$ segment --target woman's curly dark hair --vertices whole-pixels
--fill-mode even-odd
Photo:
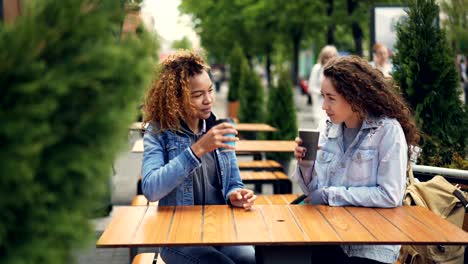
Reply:
[[[144,111],[144,125],[150,122],[154,122],[158,124],[161,131],[168,130],[180,130],[180,119],[186,120],[193,117],[194,109],[190,101],[191,88],[190,85],[190,78],[196,75],[203,73],[203,71],[208,71],[209,67],[205,63],[202,57],[193,52],[181,50],[169,56],[161,62],[156,72],[156,76],[145,98]]]
[[[324,76],[330,79],[337,92],[345,98],[351,105],[353,111],[358,112],[361,118],[369,116],[384,117],[394,118],[398,120],[403,129],[408,146],[409,145],[417,146],[420,138],[420,132],[416,126],[409,107],[400,94],[398,89],[391,78],[385,78],[379,70],[375,69],[365,60],[356,56],[347,56],[332,60],[324,67]]]

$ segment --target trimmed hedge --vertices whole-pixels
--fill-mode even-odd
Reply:
[[[80,247],[86,242],[95,243],[94,231],[89,220],[92,211],[99,206],[108,187],[111,173],[111,167],[117,152],[125,143],[129,124],[136,118],[138,101],[142,98],[144,87],[148,86],[152,74],[151,41],[143,34],[139,40],[129,36],[122,40],[118,39],[123,18],[122,6],[111,0],[69,0],[65,1],[44,0],[40,1],[25,1],[26,5],[22,15],[11,25],[0,24],[0,116],[2,126],[0,133],[0,192],[3,196],[0,200],[0,263],[73,263],[71,251]]]
[[[242,123],[263,123],[264,121],[265,104],[264,103],[264,94],[263,87],[260,80],[259,76],[257,74],[248,63],[247,59],[243,59],[241,65],[241,72],[239,88],[240,103],[239,116],[239,121]]]
[[[468,169],[468,152],[467,148],[468,122],[467,110],[463,108],[457,89],[458,83],[458,76],[453,60],[454,56],[445,38],[445,32],[439,27],[439,9],[434,0],[422,1],[411,0],[409,3],[408,18],[397,26],[397,33],[398,39],[396,45],[397,53],[393,60],[396,71],[394,77],[411,106],[414,110],[417,123],[422,131],[422,147],[423,151],[420,160],[420,164],[445,167],[455,163],[461,165],[460,169]]]
[[[293,88],[289,73],[287,71],[281,70],[279,73],[278,83],[276,87],[274,86],[270,87],[267,108],[268,113],[267,116],[267,123],[278,129],[277,131],[271,133],[267,133],[267,139],[272,140],[294,140],[298,133],[297,118],[297,114],[294,101]],[[293,157],[291,153],[267,153],[266,155],[268,159],[273,159],[278,161],[283,160],[289,160]]]

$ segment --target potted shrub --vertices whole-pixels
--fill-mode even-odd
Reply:
[[[119,40],[115,33],[120,31],[124,13],[122,7],[111,0],[72,0],[66,1],[45,0],[41,1],[25,1],[23,12],[11,25],[0,24],[1,50],[2,66],[0,70],[0,118],[2,125],[0,132],[0,172],[0,185],[2,216],[0,223],[0,249],[3,263],[68,263],[73,261],[76,250],[95,242],[95,232],[90,220],[93,211],[102,205],[103,196],[109,187],[111,165],[121,147],[125,146],[128,126],[135,117],[138,102],[150,80],[152,73],[151,51],[148,38],[144,35],[139,40],[132,36]]]
[[[278,80],[275,86],[270,87],[269,91],[267,109],[267,115],[266,122],[279,130],[266,135],[267,139],[272,140],[294,140],[298,133],[297,120],[293,91],[293,86],[288,72],[280,69],[278,75]],[[290,160],[293,156],[289,153],[267,153],[266,158],[278,161],[283,167],[286,173],[288,173]]]
[[[468,151],[467,147],[468,123],[468,115],[459,98],[458,85],[458,75],[453,61],[454,55],[446,39],[444,30],[440,28],[438,21],[439,17],[439,9],[435,1],[409,1],[410,7],[408,13],[408,18],[397,26],[397,38],[396,48],[397,52],[393,59],[395,71],[393,77],[399,85],[405,97],[415,112],[416,121],[422,132],[422,151],[420,159],[420,163],[433,166],[452,167],[456,165],[458,169],[468,170]]]
[[[236,44],[230,56],[229,61],[229,67],[230,75],[228,87],[228,93],[227,98],[228,104],[227,113],[228,117],[238,120],[238,113],[240,105],[239,96],[239,89],[241,74],[241,65],[243,60],[246,60],[241,48],[240,45]]]

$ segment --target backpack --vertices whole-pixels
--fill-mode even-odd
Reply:
[[[461,228],[463,224],[465,213],[465,209],[468,204],[466,200],[466,194],[450,183],[443,177],[438,175],[426,182],[416,182],[412,170],[411,165],[408,170],[408,183],[403,202],[404,205],[416,205],[425,207],[429,209],[433,212]],[[438,245],[432,245],[428,246],[422,245],[402,245],[399,258],[400,263],[419,264],[432,264],[436,263],[447,264],[464,264],[464,257],[465,245],[456,245],[452,246]]]

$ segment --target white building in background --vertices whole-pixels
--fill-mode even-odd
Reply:
[[[178,7],[181,1],[179,0],[144,0],[141,6],[141,17],[148,29],[152,29],[160,36],[161,46],[161,54],[164,58],[164,55],[172,52],[171,45],[173,41],[182,39],[185,35],[192,43],[193,50],[200,50],[200,38],[193,29],[192,24],[192,20],[190,16],[180,14]]]

